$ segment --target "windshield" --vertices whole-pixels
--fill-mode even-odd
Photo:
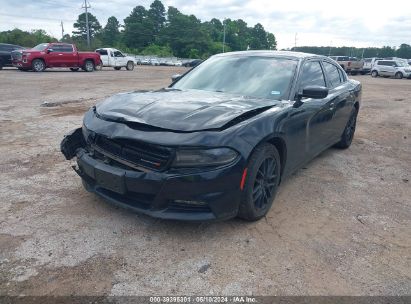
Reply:
[[[297,64],[297,60],[271,57],[245,56],[216,56],[210,58],[193,70],[175,84],[173,88],[185,90],[192,89],[219,92],[223,92],[259,98],[280,99],[285,98],[288,91],[296,69]]]
[[[404,63],[401,61],[397,61],[395,62],[397,66],[398,67],[405,67]]]
[[[45,50],[47,48],[48,44],[49,43],[42,43],[44,44],[40,44],[32,48],[32,50],[41,51]]]

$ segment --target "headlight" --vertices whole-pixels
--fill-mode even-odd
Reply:
[[[215,166],[219,166],[231,163],[237,158],[238,154],[237,152],[229,148],[216,148],[212,149],[185,149],[177,150],[175,159],[172,166],[175,167],[198,167]]]

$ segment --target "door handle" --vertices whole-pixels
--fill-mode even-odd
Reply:
[[[57,55],[62,56],[64,54],[59,54]]]

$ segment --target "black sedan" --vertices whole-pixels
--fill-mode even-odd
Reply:
[[[24,49],[25,48],[17,45],[16,45],[1,43],[0,44],[0,70],[4,67],[12,66],[12,60],[11,55],[13,51],[20,51]]]
[[[170,87],[157,91],[145,91],[117,94],[100,103],[85,114],[83,126],[66,136],[61,143],[61,150],[67,159],[77,158],[75,169],[82,179],[86,189],[115,204],[159,218],[186,220],[203,220],[226,219],[238,216],[247,220],[257,220],[266,215],[272,204],[281,180],[331,146],[346,148],[350,146],[354,135],[361,97],[361,84],[357,81],[348,79],[343,69],[327,57],[293,52],[250,51],[215,55],[180,77],[175,77]]]

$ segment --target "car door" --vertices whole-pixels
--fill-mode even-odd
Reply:
[[[302,105],[294,108],[289,112],[286,126],[284,126],[285,132],[288,136],[288,144],[291,148],[289,150],[289,159],[293,166],[290,171],[298,167],[303,163],[325,149],[332,141],[332,131],[330,127],[333,114],[332,104],[331,98],[327,97],[323,99],[316,99],[306,98],[302,99]],[[319,59],[306,61],[301,67],[297,82],[297,94],[302,93],[304,87],[313,85],[326,87],[326,82],[322,66]]]
[[[61,46],[59,45],[51,45],[47,48],[46,52],[46,56],[45,57],[47,66],[50,67],[60,67],[60,63],[61,63],[60,57],[64,55],[61,52]]]
[[[390,69],[391,67],[389,62],[387,61],[379,61],[378,64],[379,70],[379,74],[382,76],[390,76]]]
[[[73,45],[69,44],[64,44],[60,46],[60,53],[58,53],[63,55],[59,55],[60,65],[62,67],[77,67],[78,65],[78,61],[77,52],[74,50]]]
[[[354,90],[348,81],[346,76],[340,67],[338,67],[331,62],[324,60],[323,63],[329,93],[328,97],[330,100],[329,109],[332,113],[333,116],[330,122],[329,128],[331,141],[335,142],[339,141],[349,118],[355,101]]]
[[[125,57],[120,51],[116,50],[115,52],[114,50],[114,55],[116,62],[115,66],[121,67],[126,65],[127,64],[123,61],[125,61]]]

